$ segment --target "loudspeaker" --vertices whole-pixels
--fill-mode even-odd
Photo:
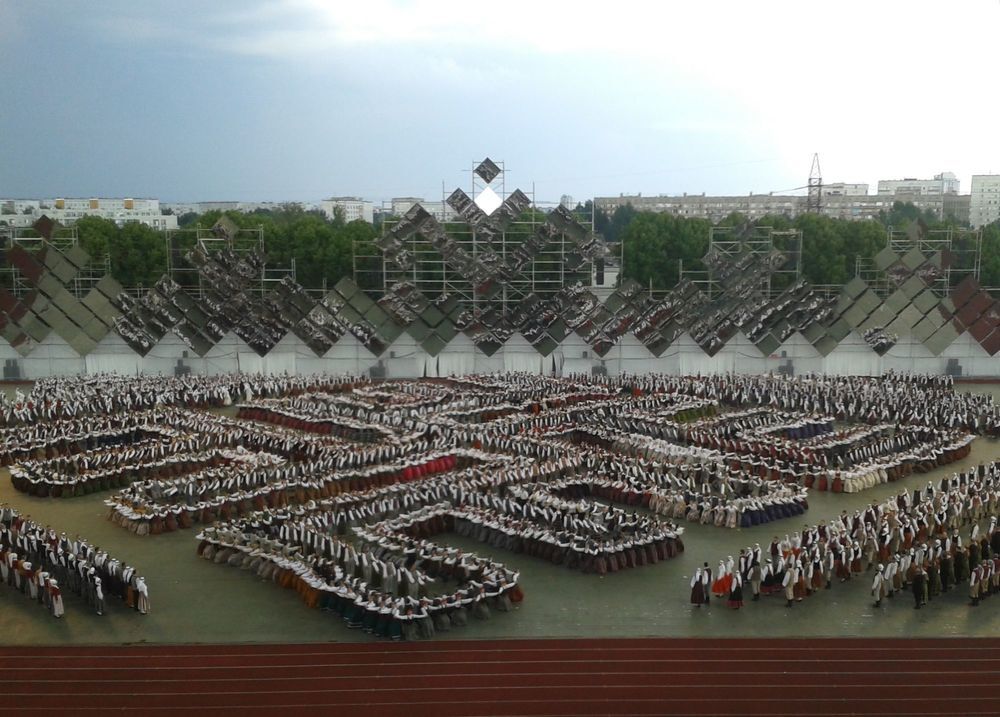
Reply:
[[[382,379],[386,378],[387,372],[383,361],[379,360],[377,364],[369,368],[369,377],[373,379]]]
[[[6,359],[4,367],[4,380],[22,380],[22,373],[19,359]]]

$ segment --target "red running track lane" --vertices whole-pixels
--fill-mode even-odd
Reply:
[[[583,639],[577,640],[445,641],[388,644],[210,645],[120,647],[0,648],[0,694],[4,694],[4,714],[92,714],[137,710],[146,715],[239,715],[243,717],[285,713],[422,717],[446,717],[490,715],[768,715],[977,715],[1000,714],[1000,639],[858,640]]]

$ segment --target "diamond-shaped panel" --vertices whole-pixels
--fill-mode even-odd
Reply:
[[[481,179],[487,183],[491,183],[500,173],[501,171],[498,165],[489,158],[487,157],[476,167],[474,171]]]

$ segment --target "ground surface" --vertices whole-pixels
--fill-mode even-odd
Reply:
[[[915,612],[908,594],[884,601],[880,609],[871,607],[868,576],[826,590],[789,610],[776,595],[733,612],[717,600],[707,609],[688,605],[688,582],[694,569],[706,560],[714,568],[719,560],[757,542],[766,548],[772,537],[802,529],[804,521],[788,520],[744,531],[685,524],[686,553],[672,560],[603,577],[556,567],[535,558],[492,550],[481,544],[452,535],[440,539],[493,557],[519,570],[526,599],[517,610],[453,631],[448,637],[458,639],[545,637],[735,637],[867,636],[892,637],[979,636],[1000,634],[1000,596],[974,609],[967,607],[967,593],[961,587],[939,597],[924,609]],[[70,534],[76,533],[137,567],[149,584],[153,611],[144,618],[114,603],[102,618],[90,613],[80,599],[67,594],[65,618],[52,620],[40,606],[0,585],[0,643],[10,645],[373,641],[368,635],[349,629],[334,615],[306,608],[293,591],[284,590],[238,569],[211,564],[196,557],[195,530],[143,537],[136,536],[106,521],[105,493],[70,499],[39,499],[14,492],[6,471],[0,471],[0,501]],[[858,494],[810,493],[810,509],[803,518],[811,525],[905,489],[910,490],[970,465],[1000,458],[1000,442],[978,439],[967,461]],[[973,386],[970,390],[997,392],[997,386]]]
[[[1000,690],[1000,640],[735,640],[592,639],[588,640],[527,640],[341,645],[188,646],[178,647],[37,649],[26,656],[23,650],[0,649],[0,689],[12,714],[91,714],[132,708],[149,717],[183,714],[256,715],[308,710],[310,714],[363,715],[367,717],[448,717],[482,715],[767,715],[773,717],[808,715],[994,715]]]

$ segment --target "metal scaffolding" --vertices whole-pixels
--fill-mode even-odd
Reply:
[[[62,253],[80,245],[77,227],[54,224],[51,236],[47,238],[42,237],[31,227],[0,227],[0,245],[6,250],[18,245],[34,255],[46,247],[51,247]],[[111,272],[110,255],[105,252],[97,256],[89,255],[89,262],[79,270],[66,287],[76,298],[81,298],[91,291],[100,279]],[[0,268],[0,285],[12,292],[16,297],[20,298],[33,289],[32,285],[24,280],[17,268],[5,261]]]
[[[861,257],[856,258],[855,274],[869,285],[875,293],[884,298],[895,291],[899,283],[893,276],[894,267],[902,265],[910,272],[917,266],[917,258],[914,252],[918,252],[923,258],[922,264],[937,266],[941,270],[936,273],[923,272],[922,277],[931,289],[939,296],[945,296],[967,275],[979,281],[982,263],[982,230],[954,227],[924,230],[915,226],[905,230],[888,227],[886,233],[886,249],[901,258],[898,263],[888,263],[888,259]]]
[[[198,248],[208,255],[227,248],[237,254],[258,252],[266,257],[263,225],[252,228],[235,228],[232,234],[221,235],[211,229],[194,228],[167,230],[165,234],[167,261],[167,275],[193,295],[200,297],[204,295],[203,279],[198,269],[190,264],[185,255],[193,249]],[[294,256],[289,266],[276,266],[265,263],[252,291],[262,296],[286,277],[296,280],[296,266]]]
[[[777,251],[787,256],[786,262],[777,269],[761,275],[763,285],[759,288],[766,297],[773,298],[802,276],[802,231],[797,229],[777,230],[770,226],[745,225],[736,227],[724,226],[714,226],[710,228],[708,256],[717,255],[732,263],[748,253],[763,258]],[[691,281],[711,299],[718,295],[723,289],[712,269],[696,270],[685,270],[682,265],[679,270],[680,278]]]
[[[450,267],[446,258],[417,232],[406,239],[405,248],[412,258],[412,265],[404,270],[383,255],[373,244],[355,243],[353,254],[354,281],[376,298],[389,292],[390,288],[400,282],[412,284],[421,294],[432,300],[445,296],[454,296],[466,306],[476,308],[488,306],[506,312],[531,293],[544,299],[551,297],[568,285],[580,284],[587,286],[591,285],[593,269],[592,262],[584,261],[574,269],[569,270],[567,258],[575,246],[565,232],[560,232],[535,255],[525,270],[502,282],[496,294],[487,298],[477,293],[470,280]],[[491,242],[462,220],[448,220],[445,209],[435,217],[460,249],[476,257],[490,250],[496,253],[501,261],[507,261],[514,251],[537,232],[546,221],[546,214],[536,206],[534,188],[524,194],[530,199],[530,207],[518,218],[510,222]],[[503,162],[497,162],[500,172],[488,183],[476,173],[474,163],[469,187],[474,198],[487,190],[495,192],[501,202],[508,198]],[[382,222],[382,236],[386,236],[400,221],[400,217],[392,217]],[[588,231],[592,231],[592,222],[580,220]],[[442,207],[448,207],[442,191]]]

